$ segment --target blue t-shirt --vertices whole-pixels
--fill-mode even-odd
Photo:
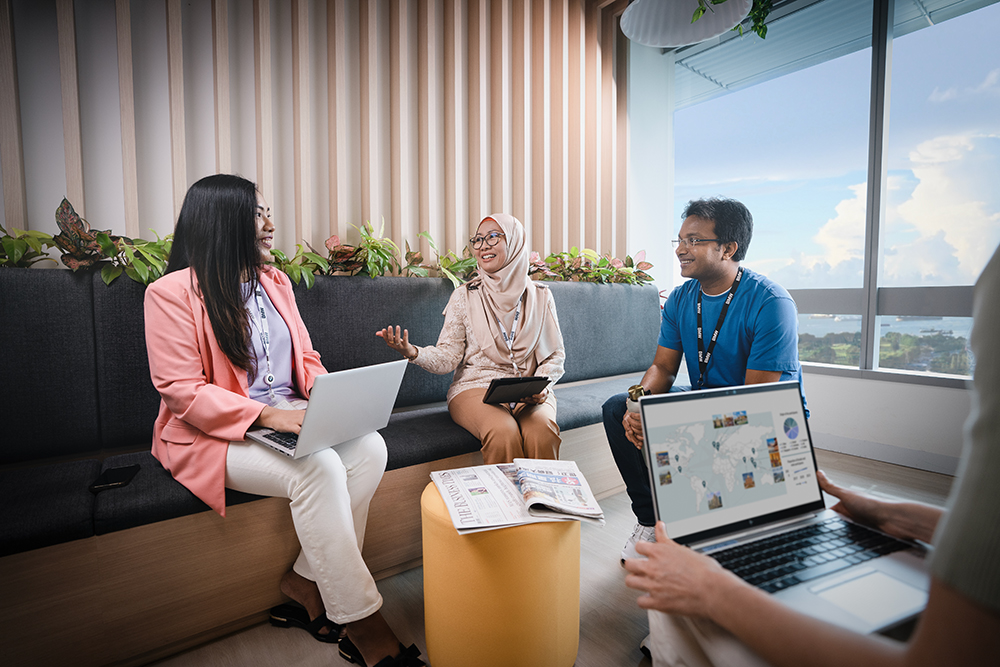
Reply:
[[[743,278],[726,315],[705,374],[705,388],[744,385],[746,369],[781,372],[780,380],[803,380],[798,355],[797,314],[795,303],[784,288],[760,274],[744,268]],[[701,288],[698,280],[689,280],[672,290],[663,309],[658,345],[684,353],[691,381],[696,389],[699,375],[697,332],[697,296]],[[718,296],[702,295],[702,319],[704,346],[706,352],[729,290]]]

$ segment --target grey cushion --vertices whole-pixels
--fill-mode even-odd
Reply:
[[[91,274],[85,271],[6,268],[0,270],[0,332],[0,405],[4,415],[3,426],[0,430],[0,464],[33,460],[57,456],[86,454],[100,447],[94,344],[94,324],[92,303]]]
[[[149,452],[137,452],[110,457],[104,460],[102,469],[140,464],[140,470],[127,486],[104,490],[97,494],[94,509],[94,530],[98,535],[205,511],[211,511],[208,506],[172,477]],[[261,497],[226,489],[226,506],[259,499]]]
[[[446,406],[434,406],[393,414],[387,427],[379,431],[385,440],[388,452],[387,470],[395,469],[477,451],[481,448],[479,441],[463,428],[459,426],[451,419]]]
[[[656,350],[660,319],[659,296],[655,286],[605,285],[571,282],[546,282],[553,294],[566,350],[565,373],[561,383],[645,371],[651,364]]]
[[[94,535],[93,512],[95,498],[88,488],[98,478],[101,463],[95,459],[8,470],[0,473],[0,556],[30,550]]]
[[[122,275],[110,285],[105,285],[98,272],[94,276],[94,311],[97,324],[95,342],[97,365],[99,405],[103,446],[107,448],[130,447],[151,441],[153,424],[159,408],[160,398],[151,381],[144,334],[144,286]]]
[[[333,371],[395,360],[401,357],[375,335],[376,331],[391,325],[399,325],[408,329],[411,342],[417,345],[430,345],[436,342],[444,321],[443,311],[452,291],[451,283],[444,279],[377,277],[318,277],[314,288],[306,289],[303,282],[295,288],[296,300],[315,349],[321,354],[323,364],[329,371]],[[397,407],[427,404],[444,400],[453,375],[435,375],[412,365],[407,370],[396,403]]]
[[[602,406],[607,399],[616,394],[624,392],[631,386],[640,382],[643,374],[639,373],[631,376],[567,387],[556,385],[555,390],[557,401],[557,423],[562,431],[603,422]]]

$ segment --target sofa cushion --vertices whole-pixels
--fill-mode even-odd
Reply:
[[[88,488],[99,476],[101,465],[95,458],[81,461],[53,464],[32,468],[19,468],[0,472],[0,539],[0,556],[39,548],[94,535],[93,512],[95,497]]]
[[[102,443],[105,448],[130,447],[150,442],[154,424],[161,398],[151,382],[145,342],[144,315],[144,286],[124,276],[120,277],[110,285],[105,285],[98,272],[93,275],[94,284],[95,344],[97,365],[98,395]]]
[[[636,286],[617,284],[601,285],[593,283],[569,282],[546,282],[553,294],[566,350],[565,373],[560,382],[565,383],[588,379],[609,377],[634,372],[644,372],[651,364],[656,351],[659,332],[660,314],[658,291],[654,285]]]
[[[4,382],[0,383],[0,401],[5,417],[0,433],[0,464],[36,460],[48,457],[87,454],[99,448],[100,440],[94,343],[93,299],[90,272],[83,271],[0,268],[0,347],[2,351]]]
[[[400,355],[385,344],[374,332],[391,325],[399,325],[408,329],[411,342],[417,345],[434,345],[444,324],[443,311],[453,290],[450,282],[444,279],[389,277],[376,278],[337,276],[320,276],[310,290],[302,282],[295,290],[297,304],[315,349],[320,352],[324,366],[329,372],[400,359]],[[443,401],[453,375],[435,375],[412,365],[407,369],[395,407],[419,405]]]
[[[393,414],[387,427],[379,431],[385,440],[388,452],[387,470],[391,470],[477,451],[481,448],[479,441],[451,419],[446,405],[423,408]]]
[[[565,386],[555,385],[555,391],[557,402],[557,423],[562,431],[603,422],[602,406],[607,399],[616,394],[624,392],[631,386],[640,382],[643,373],[606,380]]]
[[[110,457],[104,460],[102,469],[140,464],[140,470],[127,486],[104,490],[97,494],[94,509],[94,530],[98,535],[205,511],[211,511],[206,504],[173,478],[149,452],[137,452]],[[255,495],[226,489],[226,506],[239,504],[262,498]]]

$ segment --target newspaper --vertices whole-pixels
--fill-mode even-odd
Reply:
[[[586,480],[573,461],[526,459],[514,459],[514,463],[487,465],[432,472],[431,477],[440,492],[458,533],[469,533],[531,523],[551,521],[582,520],[604,525],[604,516]]]

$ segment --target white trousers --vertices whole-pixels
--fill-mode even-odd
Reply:
[[[317,584],[329,619],[341,624],[367,618],[381,607],[382,599],[361,554],[370,502],[384,472],[387,459],[385,443],[379,433],[372,433],[332,448],[323,450],[301,459],[289,458],[265,446],[251,442],[231,442],[228,448],[225,485],[229,488],[248,493],[290,499],[291,517],[302,549],[293,567],[295,572]]]
[[[766,667],[767,663],[743,643],[726,630],[711,621],[667,614],[656,610],[648,610],[648,616],[650,633],[649,646],[654,667]]]

